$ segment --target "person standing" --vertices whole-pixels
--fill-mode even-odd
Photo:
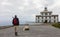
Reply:
[[[14,16],[16,17],[14,17],[12,22],[15,29],[14,28],[15,32],[15,36],[19,35],[17,33],[17,28],[19,25],[19,18],[18,20],[17,15]]]

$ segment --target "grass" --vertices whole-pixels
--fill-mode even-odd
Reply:
[[[55,27],[57,28],[60,28],[60,23],[55,23],[51,25]]]

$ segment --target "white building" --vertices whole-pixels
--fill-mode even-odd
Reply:
[[[54,23],[58,22],[58,15],[52,15],[52,11],[48,11],[46,6],[43,12],[40,12],[41,15],[36,15],[36,23],[44,23],[45,22],[50,23]]]

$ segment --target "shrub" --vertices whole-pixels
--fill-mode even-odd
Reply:
[[[52,24],[52,26],[59,28],[60,28],[60,23],[56,23]]]

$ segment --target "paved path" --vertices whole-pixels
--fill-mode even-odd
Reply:
[[[60,29],[53,27],[49,25],[44,26],[46,25],[43,25],[39,26],[30,26],[30,30],[29,31],[25,31],[21,30],[23,29],[23,26],[20,26],[18,32],[19,35],[17,36],[14,35],[14,27],[9,28],[0,30],[0,37],[60,37]]]

